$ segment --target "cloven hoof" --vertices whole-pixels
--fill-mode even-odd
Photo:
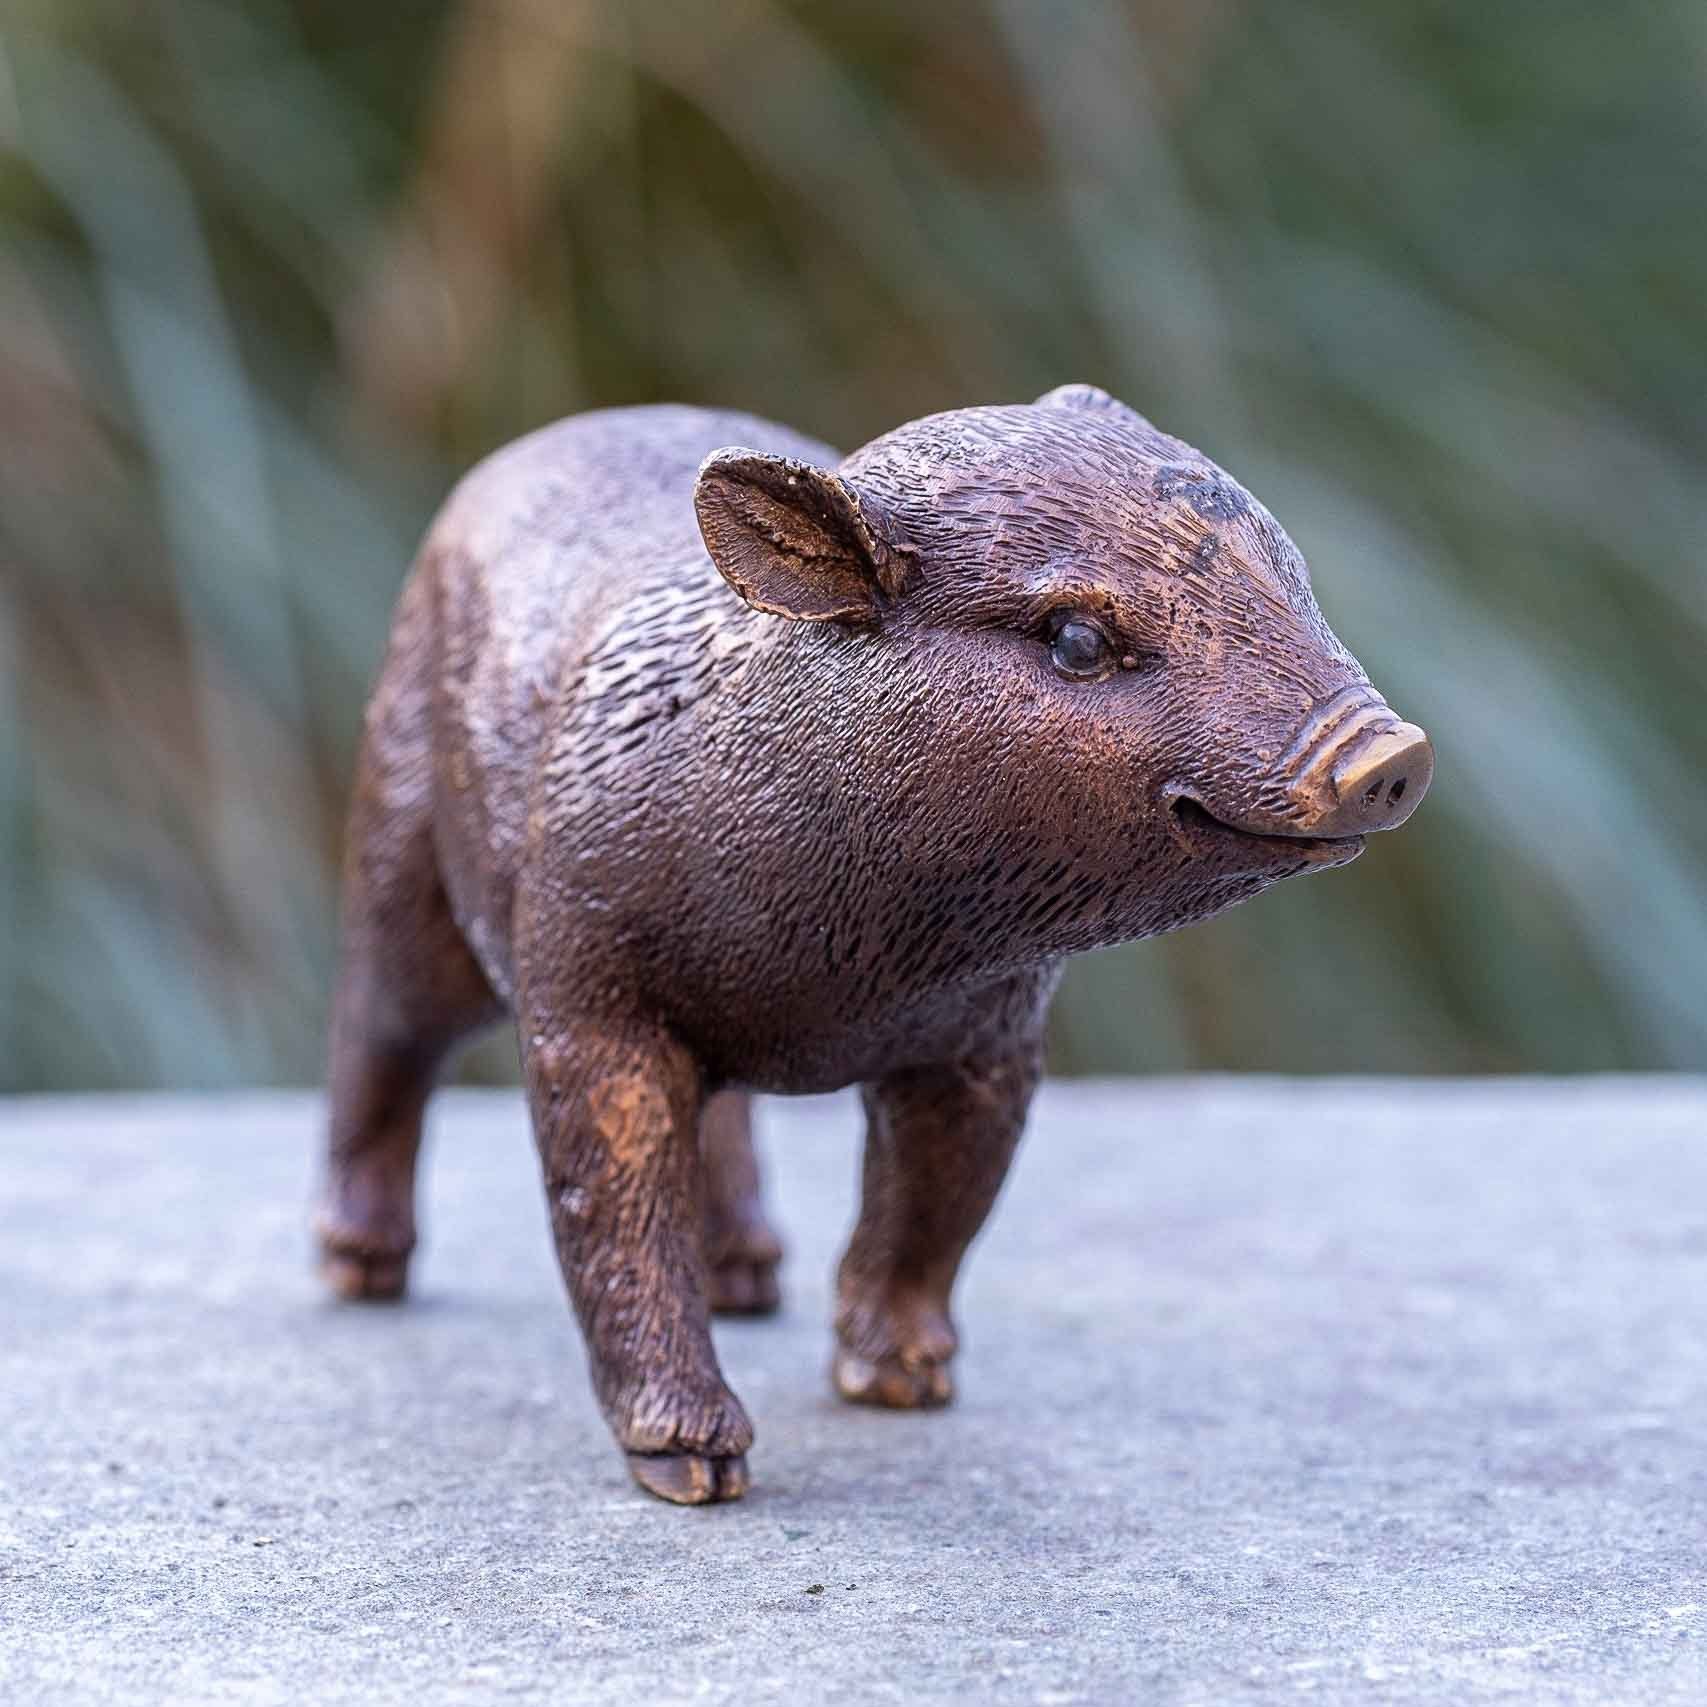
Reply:
[[[637,1484],[648,1492],[668,1502],[683,1505],[700,1505],[734,1500],[744,1496],[750,1484],[746,1456],[710,1457],[684,1454],[626,1453],[629,1470]]]
[[[776,1313],[781,1303],[777,1262],[768,1260],[751,1261],[739,1258],[732,1258],[711,1268],[709,1275],[709,1304],[714,1313],[725,1316],[764,1316]]]
[[[322,1241],[319,1270],[323,1282],[334,1296],[346,1302],[398,1302],[407,1290],[408,1254],[385,1253],[341,1247],[329,1240]]]
[[[832,1381],[839,1395],[851,1402],[898,1409],[940,1408],[951,1402],[953,1395],[952,1379],[947,1365],[932,1362],[910,1366],[895,1355],[874,1360],[862,1358],[844,1349],[837,1349],[832,1368]]]

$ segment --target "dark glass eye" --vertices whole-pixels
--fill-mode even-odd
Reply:
[[[1055,631],[1051,651],[1052,661],[1057,669],[1070,676],[1085,677],[1098,675],[1107,668],[1110,660],[1109,642],[1101,630],[1091,623],[1070,618]]]

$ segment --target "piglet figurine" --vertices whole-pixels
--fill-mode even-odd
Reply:
[[[1416,809],[1432,777],[1430,741],[1391,710],[1318,612],[1301,555],[1269,514],[1217,466],[1095,387],[1073,384],[1023,406],[968,408],[905,424],[846,458],[784,427],[743,415],[659,406],[584,414],[525,437],[474,469],[439,513],[405,588],[366,725],[349,838],[342,965],[332,1030],[329,1171],[318,1231],[329,1284],[348,1299],[399,1296],[416,1234],[412,1199],[424,1104],[447,1051],[484,1025],[513,1015],[561,1270],[584,1332],[597,1398],[638,1483],[672,1502],[730,1500],[747,1488],[751,1422],[719,1371],[709,1316],[776,1308],[779,1244],[764,1215],[748,1126],[748,1093],[864,1088],[863,1207],[839,1272],[833,1383],[849,1401],[935,1407],[951,1398],[952,1285],[1008,1169],[1038,1077],[1045,1010],[1065,956],[1203,921],[1291,875],[1342,865]]]

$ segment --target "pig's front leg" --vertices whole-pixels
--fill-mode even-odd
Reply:
[[[711,1340],[702,1242],[698,1126],[703,1097],[698,1065],[675,1039],[645,1024],[536,1019],[521,1027],[525,1074],[561,1269],[585,1336],[597,1398],[638,1484],[676,1503],[695,1504],[737,1498],[746,1490],[751,1423],[721,1375]]]
[[[1031,1038],[1025,1044],[970,1056],[953,1064],[898,1072],[865,1088],[867,1125],[861,1214],[839,1270],[833,1381],[844,1399],[903,1408],[943,1405],[953,1396],[949,1365],[958,1344],[949,1309],[952,1290],[962,1259],[993,1205],[1020,1136],[1040,1067],[1040,1048]]]

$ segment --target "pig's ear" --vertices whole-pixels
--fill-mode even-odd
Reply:
[[[700,468],[693,498],[699,526],[713,563],[739,595],[756,610],[802,620],[876,623],[886,601],[901,594],[917,557],[912,547],[894,541],[875,504],[837,475],[801,461],[738,448],[713,451]]]
[[[1087,383],[1074,383],[1057,387],[1037,398],[1033,406],[1101,412],[1128,420],[1148,432],[1157,431],[1145,417],[1101,388]]]

